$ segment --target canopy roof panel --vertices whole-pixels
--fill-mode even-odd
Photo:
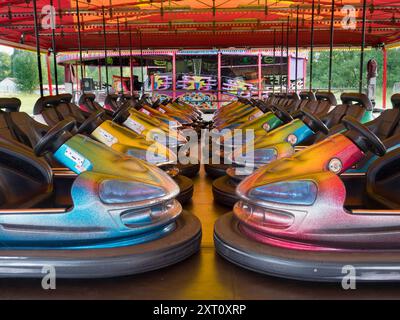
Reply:
[[[107,48],[112,49],[119,47],[116,23],[120,23],[121,47],[125,49],[134,48],[173,48],[238,47],[272,47],[275,38],[275,44],[286,43],[288,34],[289,46],[293,47],[296,42],[296,26],[298,9],[299,45],[303,47],[309,46],[312,15],[312,0],[296,1],[254,0],[155,0],[151,1],[107,0],[73,1],[53,0],[37,0],[38,19],[40,28],[40,47],[44,50],[51,48],[51,39],[52,31],[48,14],[49,4],[54,3],[56,22],[55,34],[57,51],[73,51],[78,49],[78,36],[76,3],[80,11],[82,49],[87,50],[104,49],[103,28],[103,8],[106,22]],[[34,29],[33,0],[12,0],[0,3],[0,42],[11,45],[34,47],[36,43]],[[366,46],[378,46],[399,41],[400,31],[400,2],[393,0],[368,0],[366,14]],[[334,46],[359,46],[362,39],[363,0],[338,1],[334,0]],[[328,0],[315,0],[314,22],[315,30],[314,46],[328,46],[330,41],[330,22],[332,2]],[[355,17],[355,29],[343,23],[351,12]]]

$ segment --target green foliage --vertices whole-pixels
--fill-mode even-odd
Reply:
[[[38,84],[38,73],[36,59],[36,55],[32,52],[20,50],[15,50],[12,56],[12,74],[15,79],[16,77],[18,88],[23,92],[33,92],[37,88]]]
[[[1,52],[0,53],[0,81],[10,76],[11,74],[11,58],[7,53]]]
[[[332,66],[332,89],[337,89],[358,90],[360,77],[360,51],[335,50],[333,53]],[[313,74],[313,88],[317,89],[319,88],[324,89],[328,88],[329,61],[329,51],[320,51],[314,53]],[[400,50],[396,49],[387,50],[387,83],[388,93],[391,94],[392,88],[395,82],[400,82]],[[366,89],[366,66],[369,59],[375,58],[378,64],[378,72],[377,87],[379,92],[382,87],[383,54],[381,50],[375,49],[365,50],[363,80],[363,88]],[[308,64],[308,71],[310,66]]]

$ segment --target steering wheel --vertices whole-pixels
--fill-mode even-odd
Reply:
[[[99,125],[98,120],[99,119],[105,114],[105,111],[99,111],[90,115],[79,127],[77,131],[77,133],[87,133],[89,134]]]
[[[316,133],[317,132],[321,132],[327,135],[329,132],[329,130],[327,126],[317,117],[311,113],[307,110],[301,110],[300,112],[307,118],[309,119],[309,123],[305,123]]]
[[[129,117],[129,110],[128,112],[129,107],[125,106],[123,106],[120,108],[114,113],[112,121],[117,123],[120,124],[124,123]]]
[[[359,122],[354,118],[350,116],[345,116],[342,120],[345,127],[349,130],[345,135],[354,142],[361,150],[365,152],[370,151],[378,156],[383,156],[386,152],[386,147],[378,137],[364,125]]]
[[[277,105],[273,106],[274,112],[275,114],[279,119],[285,123],[288,123],[292,121],[293,119],[293,117],[285,110],[279,106],[275,106]]]
[[[54,152],[72,136],[70,132],[76,125],[76,120],[63,120],[49,130],[39,141],[34,148],[34,152],[36,156],[41,156],[48,152]]]

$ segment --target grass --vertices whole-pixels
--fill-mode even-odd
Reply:
[[[29,113],[27,114],[32,114],[34,105],[38,99],[39,99],[40,95],[36,93],[17,93],[15,94],[1,94],[1,97],[16,97],[21,100],[21,106],[20,110]]]

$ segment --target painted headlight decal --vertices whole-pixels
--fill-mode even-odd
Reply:
[[[269,163],[277,159],[277,150],[274,148],[267,148],[265,149],[258,149],[254,150],[254,162],[257,163]]]
[[[127,154],[139,159],[142,160],[146,161],[152,164],[164,163],[168,161],[168,160],[165,156],[151,152],[147,152],[147,150],[137,149],[128,149]]]
[[[99,190],[99,196],[102,202],[109,204],[122,203],[134,202],[158,198],[167,195],[163,188],[159,187],[138,182],[127,181],[117,180],[105,180],[100,183]]]
[[[249,198],[256,200],[261,200],[278,203],[298,205],[311,205],[315,202],[317,195],[317,185],[313,181],[307,180],[297,180],[295,181],[287,181],[274,183],[261,186],[251,189],[248,194]]]
[[[243,150],[239,149],[235,150],[233,157],[234,163],[241,165],[252,164],[256,163],[259,164],[267,164],[277,159],[277,154],[278,156],[277,150],[274,148],[265,148],[261,149],[257,149],[253,151],[255,152],[253,153],[242,155],[241,152]]]

